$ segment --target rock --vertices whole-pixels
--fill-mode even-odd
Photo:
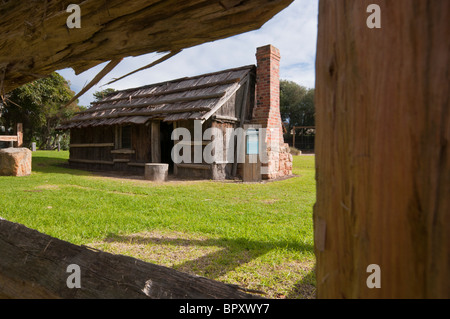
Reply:
[[[285,164],[285,168],[289,171],[291,171],[293,166],[292,163],[293,162],[286,162]]]
[[[31,174],[32,153],[29,149],[25,148],[7,148],[0,150],[0,176],[26,176]]]

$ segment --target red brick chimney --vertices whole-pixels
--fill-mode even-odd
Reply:
[[[280,60],[280,53],[278,49],[270,44],[262,47],[257,48],[256,57],[257,62],[256,83],[256,104],[253,111],[252,124],[260,124],[263,128],[267,128],[266,137],[268,163],[262,167],[267,167],[266,171],[263,175],[263,178],[270,179],[292,174],[292,157],[289,153],[289,146],[284,143],[282,124],[280,112],[279,70]]]

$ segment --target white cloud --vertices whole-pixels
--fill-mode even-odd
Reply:
[[[138,57],[126,58],[109,74],[98,84],[80,98],[80,104],[88,106],[93,99],[92,93],[110,86],[116,89],[123,89],[141,86],[188,76],[192,76],[255,63],[255,53],[257,47],[269,44],[276,46],[281,51],[280,78],[291,80],[307,87],[314,87],[315,77],[315,64],[318,8],[318,0],[295,0],[292,4],[269,21],[260,29],[225,39],[212,42],[186,49],[177,55],[150,69],[136,73],[109,86],[100,87],[111,80],[150,63],[162,55],[149,54]],[[70,81],[72,90],[78,92],[107,64],[104,63],[76,76],[71,68],[58,71],[63,77]]]

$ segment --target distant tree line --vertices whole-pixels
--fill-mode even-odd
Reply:
[[[283,124],[287,131],[284,135],[285,141],[290,145],[303,151],[307,151],[314,150],[315,138],[315,129],[305,128],[298,128],[307,126],[308,127],[315,126],[314,88],[307,88],[292,81],[282,80],[280,82],[280,112],[284,124]],[[296,127],[294,131],[292,129]]]
[[[94,101],[99,101],[101,100],[109,94],[110,94],[117,91],[116,90],[112,88],[106,88],[106,89],[99,91],[97,91],[93,93]]]
[[[290,132],[294,126],[315,126],[315,118],[314,95],[314,88],[307,88],[296,83],[296,82],[285,80],[280,80],[280,111],[282,119],[285,124],[286,129]]]

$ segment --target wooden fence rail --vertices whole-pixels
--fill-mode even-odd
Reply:
[[[14,145],[16,147],[22,147],[23,143],[23,127],[22,123],[18,123],[16,127],[16,135],[0,135],[0,141],[9,142],[15,142]]]

